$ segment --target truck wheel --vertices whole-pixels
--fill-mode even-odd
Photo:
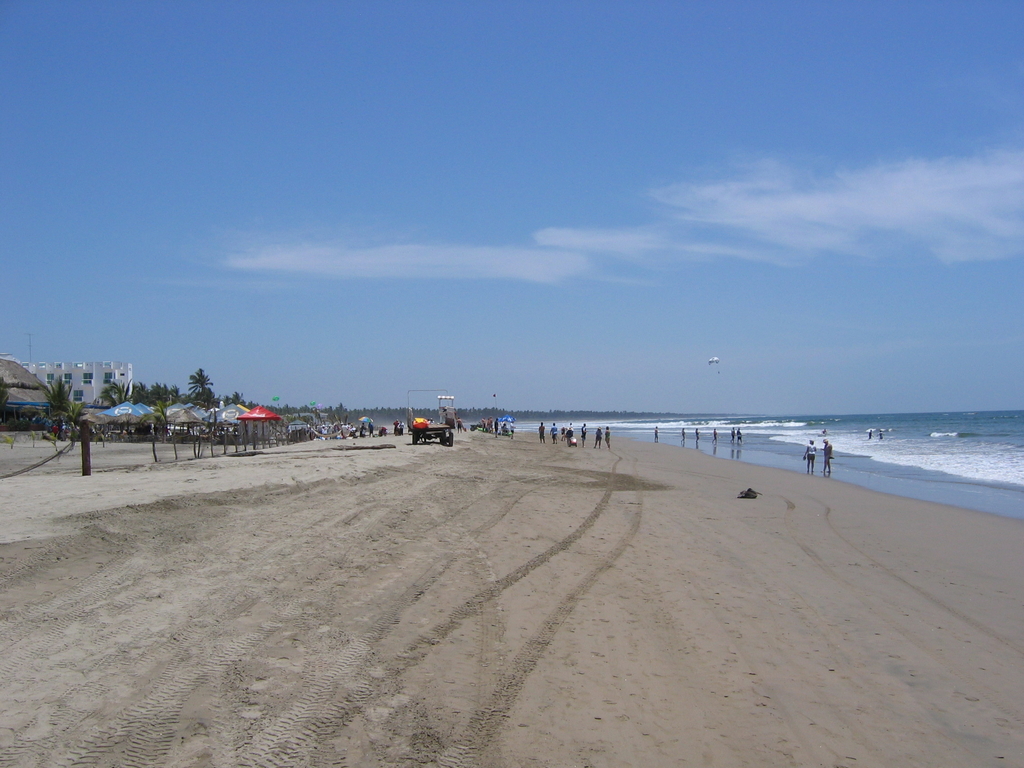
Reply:
[[[415,445],[419,442],[419,436],[417,431],[413,429],[412,434],[412,444]]]
[[[448,447],[452,447],[454,443],[454,436],[453,432],[449,430],[445,434],[445,439],[444,444]]]

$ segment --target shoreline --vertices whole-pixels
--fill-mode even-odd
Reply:
[[[1024,519],[1024,485],[969,478],[945,472],[890,462],[844,451],[837,451],[833,463],[834,468],[832,479],[841,480],[868,489],[899,496],[949,505],[1015,519]],[[715,449],[708,433],[695,449],[692,428],[682,446],[678,435],[664,430],[659,444],[699,451],[703,455],[804,474],[803,444],[767,438],[761,434],[748,432],[742,445],[730,443],[727,433]],[[645,423],[643,432],[636,429],[619,429],[616,436],[647,444],[653,444],[653,423]],[[536,423],[525,422],[521,431],[536,438]],[[820,454],[817,470],[820,476]]]
[[[895,464],[857,455],[837,453],[834,458],[832,479],[887,494],[953,506],[979,512],[1017,519],[1024,519],[1024,486],[1012,486],[961,477],[947,473]],[[702,449],[701,453],[716,458],[739,461],[801,474],[803,462],[797,445],[792,454],[759,450],[748,442],[742,450],[742,457],[725,455],[731,448],[735,452],[735,447],[726,443],[717,456]],[[820,460],[816,471],[820,477]]]
[[[353,765],[653,765],[893,765],[1024,766],[1024,636],[1023,521],[871,491],[854,485],[617,437],[610,450],[570,449],[521,432],[514,441],[476,433],[458,436],[454,448],[409,445],[408,438],[372,438],[396,450],[347,452],[330,443],[303,443],[244,458],[221,457],[116,469],[114,451],[92,479],[57,471],[0,481],[6,507],[0,526],[0,634],[6,649],[0,686],[0,746],[18,765],[59,764],[78,754],[108,762],[128,748],[147,764],[171,766],[262,764],[281,754]],[[763,494],[756,499],[736,499],[747,486]]]

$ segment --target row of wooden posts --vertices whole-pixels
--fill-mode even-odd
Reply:
[[[91,450],[92,436],[92,426],[87,420],[83,420],[80,425],[79,435],[81,443],[82,459],[82,476],[91,476],[92,472]],[[267,447],[271,444],[273,435],[268,432],[266,424],[260,429],[253,428],[250,435],[249,424],[245,425],[245,439],[242,444],[242,448],[248,450],[250,437],[252,441],[252,450],[257,450],[261,447]],[[203,454],[203,436],[199,433],[196,440],[192,442],[194,458],[201,458]],[[227,430],[222,430],[221,434],[223,450],[222,455],[227,454]],[[211,428],[210,433],[210,455],[214,456],[215,444],[215,435]],[[154,430],[153,441],[153,447],[154,461],[158,461],[156,453],[156,434]],[[237,439],[232,440],[236,453],[240,452]],[[172,440],[176,460],[178,459],[177,444]]]

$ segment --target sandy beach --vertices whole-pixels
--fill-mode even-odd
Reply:
[[[0,482],[0,765],[5,766],[759,766],[1024,766],[1024,522],[877,493],[828,479],[711,458],[691,450],[619,439],[602,451],[471,434],[449,447],[409,444],[408,438],[307,443],[262,453],[153,464],[150,445],[97,447],[93,478],[77,477],[77,455]],[[0,446],[0,475],[54,450]],[[346,450],[390,441],[395,450]],[[757,499],[736,498],[748,486],[763,494]]]

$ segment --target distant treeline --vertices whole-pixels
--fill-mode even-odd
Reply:
[[[681,418],[683,414],[666,412],[604,411],[574,410],[504,410],[497,411],[493,408],[457,408],[458,414],[467,425],[479,422],[482,418],[491,418],[509,413],[520,421],[612,421]],[[262,404],[287,419],[301,418],[309,420],[314,416],[323,419],[353,422],[364,416],[370,418],[376,425],[387,425],[397,420],[404,423],[406,419],[406,407],[353,408],[340,404],[316,410],[310,405],[294,406],[278,402],[271,402]],[[197,401],[202,399],[181,391],[177,386],[170,386],[159,383],[148,386],[142,383],[134,383],[131,397],[132,401],[152,406],[161,401],[168,403]],[[259,403],[247,400],[239,391],[228,395],[214,396],[211,391],[206,399],[211,402],[237,403],[250,408]],[[422,407],[414,409],[415,414],[436,418],[436,408]]]
[[[683,414],[663,412],[564,410],[503,410],[497,411],[493,408],[457,408],[458,414],[466,424],[476,423],[483,418],[492,418],[499,415],[510,414],[520,421],[582,421],[588,419],[595,421],[612,421],[680,418]],[[387,424],[397,419],[404,422],[406,415],[406,408],[397,408],[377,407],[379,408],[350,409],[350,415],[353,420],[364,416],[368,417],[378,424]],[[436,409],[414,408],[415,414],[436,417]]]

